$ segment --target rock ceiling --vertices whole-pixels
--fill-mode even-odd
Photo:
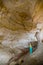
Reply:
[[[43,0],[39,1],[41,0],[34,0],[36,1],[32,0],[0,0],[0,27],[4,27],[15,31],[16,30],[26,30],[24,31],[28,30],[28,31],[36,27],[37,22],[42,22],[43,20],[43,13],[42,15],[43,11]],[[33,3],[34,3],[34,4],[33,5]]]

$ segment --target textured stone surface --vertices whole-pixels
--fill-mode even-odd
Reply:
[[[41,43],[38,47],[37,43],[38,44],[37,40],[35,36],[35,34],[38,28],[41,28],[41,31],[40,40],[43,40],[43,0],[0,0],[0,65],[6,65],[10,64],[11,65],[16,65],[14,64],[19,65],[17,64],[22,65],[22,64],[25,65],[38,65],[39,63],[39,65],[43,64],[43,51],[42,53],[43,49],[43,43]],[[28,49],[24,49],[27,48],[30,43],[31,43],[33,47],[33,51],[34,51],[32,55],[26,54],[28,50],[29,53]],[[21,63],[22,59],[24,61],[25,62]],[[16,61],[15,63],[15,59],[19,59]],[[36,48],[39,47],[41,48]],[[38,24],[40,25],[37,25]],[[19,57],[21,58],[18,58]]]

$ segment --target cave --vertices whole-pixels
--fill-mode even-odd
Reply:
[[[0,0],[0,65],[43,65],[43,0]]]

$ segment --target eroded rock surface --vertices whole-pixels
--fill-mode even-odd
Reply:
[[[23,65],[36,65],[41,64],[39,65],[43,64],[42,61],[43,63],[43,41],[42,43],[43,37],[43,0],[0,0],[0,65],[13,65],[17,64],[22,65],[21,60],[23,61]],[[41,29],[40,37],[41,43],[39,42],[38,41],[36,37],[35,36],[36,31],[39,29],[40,27]],[[33,52],[31,56],[29,53],[29,48],[28,48],[30,43],[31,45],[32,43],[33,48]]]

